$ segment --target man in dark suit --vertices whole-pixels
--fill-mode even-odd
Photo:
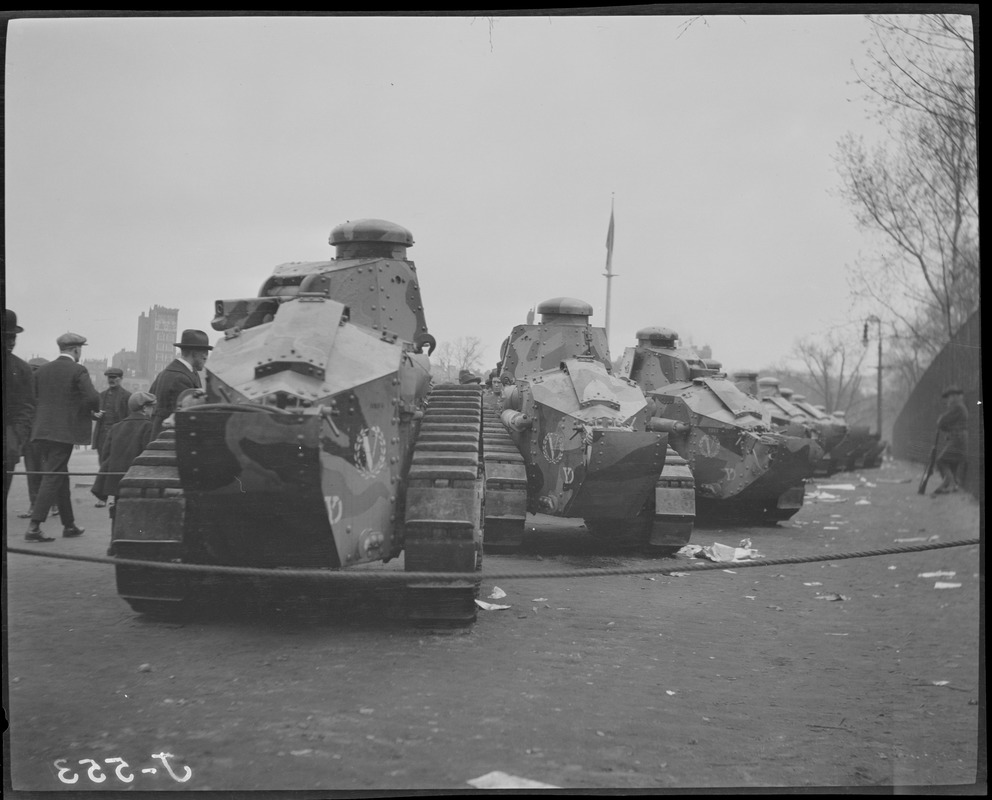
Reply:
[[[175,410],[178,397],[186,389],[200,389],[202,385],[199,375],[207,360],[209,351],[213,349],[205,332],[198,330],[188,329],[183,331],[180,342],[173,344],[180,349],[180,356],[173,361],[156,377],[149,390],[157,399],[153,420],[152,439],[156,437],[161,430],[164,422]]]
[[[96,421],[93,430],[92,447],[101,456],[101,469],[103,469],[103,444],[111,428],[128,416],[128,400],[132,393],[122,387],[123,369],[116,367],[109,367],[104,373],[108,383],[108,388],[100,393],[100,410],[92,414]],[[106,503],[101,499],[96,503],[96,507],[104,507]]]
[[[53,538],[45,536],[40,527],[53,504],[57,504],[63,526],[63,537],[80,536],[84,531],[75,525],[68,473],[68,463],[75,444],[90,444],[92,415],[99,407],[100,398],[89,377],[88,371],[79,362],[86,339],[79,334],[65,333],[56,340],[61,353],[57,358],[39,368],[35,375],[37,407],[32,432],[32,442],[37,442],[42,462],[42,471],[55,474],[44,474],[35,502],[25,540],[37,542],[51,542]]]
[[[3,329],[5,347],[4,352],[3,412],[4,416],[4,478],[5,498],[7,497],[13,476],[9,474],[20,460],[24,447],[30,440],[35,407],[33,369],[13,353],[17,334],[24,331],[18,324],[15,312],[5,309]]]

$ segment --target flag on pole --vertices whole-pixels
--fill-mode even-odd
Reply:
[[[611,203],[611,212],[606,243],[607,252],[606,269],[608,275],[611,273],[612,257],[614,238],[614,213]]]

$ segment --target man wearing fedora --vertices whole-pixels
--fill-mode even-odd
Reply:
[[[943,480],[941,484],[933,493],[935,495],[958,492],[962,466],[966,463],[967,451],[967,435],[968,413],[964,404],[963,391],[958,386],[950,385],[942,393],[947,409],[938,419],[937,426],[944,440],[935,462]]]
[[[32,441],[38,445],[42,472],[50,473],[43,476],[33,508],[26,541],[49,542],[54,538],[45,536],[40,527],[53,504],[57,504],[63,527],[63,537],[80,536],[84,531],[75,525],[68,473],[68,463],[75,445],[91,443],[92,412],[99,409],[100,398],[90,379],[88,371],[79,363],[86,338],[71,331],[60,336],[56,340],[60,353],[56,359],[40,367],[35,374],[36,390],[36,412],[32,430]]]
[[[156,437],[162,429],[164,421],[175,411],[178,397],[185,389],[200,389],[202,385],[198,372],[202,370],[212,349],[207,334],[200,330],[188,329],[183,331],[180,342],[174,344],[180,351],[180,356],[175,359],[156,377],[149,390],[157,399],[153,420],[152,439]]]
[[[13,353],[17,334],[25,330],[18,325],[15,312],[5,309],[3,326],[4,342],[4,382],[3,386],[4,440],[4,474],[5,497],[7,497],[13,476],[9,474],[20,460],[24,448],[30,440],[35,408],[33,371],[29,365]]]

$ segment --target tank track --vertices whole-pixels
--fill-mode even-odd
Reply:
[[[165,430],[136,459],[120,483],[113,515],[110,555],[119,558],[153,561],[182,561],[184,553],[184,538],[185,500],[178,473],[174,430]],[[189,608],[192,587],[188,576],[172,571],[143,568],[139,566],[116,566],[116,580],[118,593],[135,611],[153,616],[172,618],[183,615]],[[127,538],[130,531],[136,532],[136,538]]]
[[[477,384],[443,384],[432,389],[413,451],[406,491],[404,534],[404,569],[409,572],[477,572],[481,571],[484,509],[484,492],[481,455],[482,411],[482,387]],[[406,590],[406,618],[426,623],[471,624],[476,618],[476,601],[482,574],[476,580],[409,583]]]
[[[485,473],[486,512],[484,544],[486,552],[497,553],[513,552],[521,546],[524,534],[527,503],[527,477],[525,461],[499,417],[496,399],[492,392],[486,391],[483,397],[483,453]]]

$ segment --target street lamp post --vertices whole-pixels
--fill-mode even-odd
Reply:
[[[876,385],[877,403],[877,433],[881,438],[882,432],[882,338],[881,319],[875,315],[870,315],[865,322],[863,340],[866,347],[868,342],[868,325],[873,322],[877,324],[878,328],[877,357],[877,381]]]

